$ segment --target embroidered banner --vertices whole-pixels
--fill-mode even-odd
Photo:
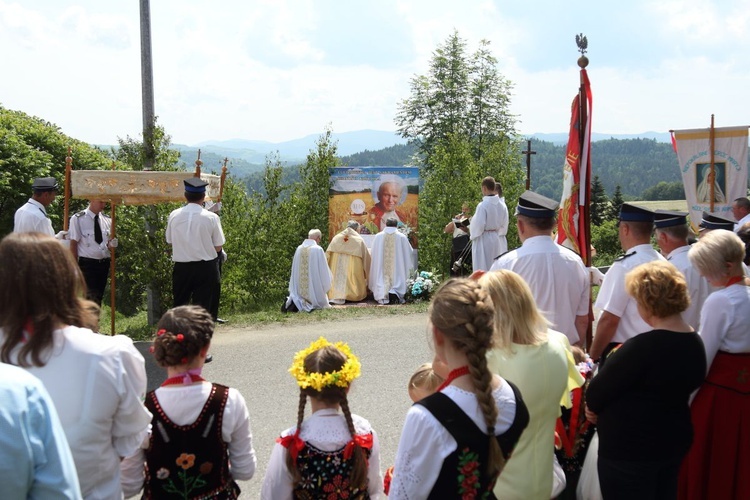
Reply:
[[[71,197],[81,199],[104,199],[118,204],[135,205],[143,205],[174,201],[179,202],[184,200],[184,180],[194,176],[194,172],[179,171],[173,172],[153,171],[71,170]],[[216,200],[219,196],[221,184],[221,176],[210,174],[201,174],[200,178],[209,183],[206,193],[206,198]]]
[[[673,144],[676,150],[692,226],[696,232],[704,212],[712,212],[713,214],[732,219],[731,205],[734,199],[746,196],[748,177],[747,169],[748,155],[748,126],[734,127],[714,128],[714,174],[711,176],[710,129],[674,130],[673,135]],[[713,193],[714,209],[711,211],[711,201]]]

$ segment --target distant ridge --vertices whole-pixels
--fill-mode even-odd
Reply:
[[[662,143],[671,143],[671,138],[669,132],[656,132],[650,131],[638,134],[610,134],[595,132],[592,133],[592,142],[611,139],[617,139],[621,140],[630,139],[652,139]],[[538,139],[553,143],[557,145],[566,144],[568,140],[568,133],[534,133],[525,137],[533,139]]]

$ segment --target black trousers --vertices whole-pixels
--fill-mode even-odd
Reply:
[[[219,258],[209,261],[183,262],[175,262],[173,270],[173,284],[174,306],[191,304],[203,306],[211,315],[215,322],[218,314],[220,286]]]
[[[667,500],[676,498],[678,478],[682,458],[678,459],[668,459],[653,461],[636,461],[614,460],[599,456],[597,466],[603,500]]]
[[[111,259],[107,258],[103,259],[94,259],[83,257],[78,257],[78,263],[87,286],[87,298],[101,305],[109,274]]]

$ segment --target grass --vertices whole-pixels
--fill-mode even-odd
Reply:
[[[228,320],[228,326],[232,328],[248,328],[274,324],[285,325],[290,325],[361,318],[425,313],[429,305],[428,301],[394,306],[364,306],[339,307],[322,310],[316,310],[310,313],[281,313],[279,305],[267,306],[259,311],[231,314],[220,313],[220,317]],[[146,312],[142,311],[134,316],[126,317],[119,314],[116,315],[115,333],[127,335],[136,341],[151,340],[155,328],[148,325]],[[111,332],[110,309],[103,304],[100,325],[100,332],[107,333]]]

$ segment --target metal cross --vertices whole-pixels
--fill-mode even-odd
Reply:
[[[526,155],[526,164],[527,168],[526,181],[526,190],[530,190],[530,184],[531,162],[531,156],[537,153],[531,150],[531,140],[527,140],[527,149],[524,151],[522,151],[522,154]]]

